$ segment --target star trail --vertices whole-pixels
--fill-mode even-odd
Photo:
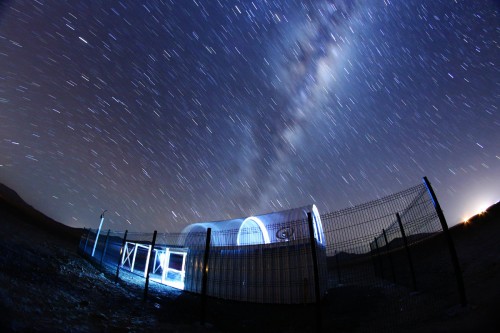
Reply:
[[[399,0],[369,1],[186,1],[13,1],[0,4],[0,181],[17,191],[29,203],[54,219],[74,227],[97,227],[102,210],[108,210],[104,227],[119,230],[177,232],[189,223],[226,219],[286,209],[314,203],[322,213],[366,202],[417,184],[426,175],[432,183],[451,226],[482,207],[500,200],[500,118],[498,114],[499,7],[496,1]]]

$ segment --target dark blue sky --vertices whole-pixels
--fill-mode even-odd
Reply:
[[[315,203],[322,213],[369,201],[417,184],[424,175],[431,181],[451,225],[500,199],[499,48],[498,4],[494,1],[278,1],[179,1],[10,1],[0,6],[0,181],[19,192],[29,202],[48,215],[70,226],[97,227],[101,211],[108,208],[106,228],[145,231],[179,231],[189,223],[240,217]]]

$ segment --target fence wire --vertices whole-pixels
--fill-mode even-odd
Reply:
[[[419,185],[394,194],[357,206],[321,215],[322,234],[317,229],[314,236],[319,273],[320,292],[333,304],[355,305],[364,303],[373,306],[373,311],[360,324],[360,331],[397,331],[400,327],[429,318],[448,305],[456,303],[453,271],[443,234],[442,227],[426,185]],[[257,228],[218,230],[212,231],[209,250],[205,261],[207,232],[176,233],[158,233],[153,247],[153,233],[127,233],[104,230],[97,237],[97,231],[88,229],[81,238],[79,249],[102,266],[138,275],[149,278],[153,281],[200,294],[203,288],[203,269],[206,265],[207,295],[224,299],[263,303],[314,303],[314,280],[311,240],[307,220],[293,220],[269,226],[267,231],[280,242],[265,244],[265,237],[256,243]],[[323,312],[335,314],[335,306],[324,305]]]
[[[370,323],[364,328],[368,331],[373,331],[375,327],[390,331],[396,331],[400,328],[435,316],[442,309],[457,302],[453,270],[442,231],[442,227],[435,208],[426,186],[422,184],[372,202],[330,213],[321,216],[327,244],[328,290],[338,302],[349,304],[366,302],[369,293],[378,295]]]

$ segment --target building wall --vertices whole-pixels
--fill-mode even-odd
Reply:
[[[279,303],[283,304],[310,303],[315,301],[314,288],[314,274],[311,247],[309,242],[297,241],[293,241],[285,243],[274,243],[262,245],[237,246],[229,247],[212,247],[210,250],[208,268],[207,295],[224,299],[264,303]],[[189,249],[187,257],[187,266],[185,284],[185,290],[200,293],[201,289],[204,249]],[[326,291],[326,252],[324,246],[318,245],[317,249],[320,278],[320,291],[323,296]]]
[[[207,295],[225,299],[264,303],[279,303],[286,304],[315,302],[315,297],[313,259],[309,233],[308,212],[312,212],[314,234],[316,243],[321,295],[325,295],[327,283],[326,253],[323,231],[319,214],[315,205],[290,210],[234,220],[193,224],[185,229],[184,244],[188,249],[184,289],[201,294],[206,234],[208,228],[212,228],[208,266]]]

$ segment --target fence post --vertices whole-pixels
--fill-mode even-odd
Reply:
[[[90,236],[91,228],[89,228],[88,231],[86,238],[85,245],[83,250],[83,254],[85,255],[88,242],[89,236]]]
[[[110,231],[110,229],[108,229],[107,235],[106,235],[104,247],[101,254],[100,262],[100,266],[102,267],[103,257],[104,259],[107,250],[108,242]]]
[[[208,228],[207,230],[205,248],[203,264],[201,294],[201,324],[203,325],[205,324],[206,306],[206,293],[207,289],[208,271],[208,263],[210,247],[211,237],[211,228]]]
[[[448,226],[446,220],[436,196],[430,183],[427,178],[428,177],[423,177],[423,180],[427,188],[433,202],[435,209],[440,221],[445,237],[446,241],[448,245],[450,255],[456,278],[460,299],[461,305],[466,307],[467,303],[463,278],[456,251],[453,240],[449,231]]]
[[[96,238],[94,244],[91,257],[94,257],[95,251],[98,243],[98,239],[100,235],[100,233],[104,219],[104,214],[106,211],[106,210],[101,214],[100,218],[100,222],[99,227],[96,234]]]
[[[311,248],[312,254],[313,265],[314,281],[315,292],[316,310],[316,328],[317,332],[321,332],[322,328],[321,305],[321,299],[319,281],[319,272],[317,259],[316,246],[316,241],[314,233],[314,229],[313,220],[311,212],[307,212],[308,219],[309,231]]]
[[[151,268],[150,262],[152,257],[151,255],[154,250],[155,244],[156,242],[157,232],[158,231],[154,230],[153,237],[150,249],[147,257],[146,270],[147,270],[146,274],[146,278],[144,292],[144,300],[147,300],[149,283],[149,279]]]
[[[83,231],[80,238],[78,249],[78,251],[82,251],[82,244],[84,236],[86,229],[87,228],[83,228]]]
[[[126,242],[128,231],[129,230],[126,230],[124,236],[122,243],[122,245],[120,249],[120,254],[118,260],[116,274],[115,278],[115,282],[118,282],[119,272],[121,264],[122,258],[122,252],[124,251],[124,247]]]
[[[414,291],[417,291],[416,277],[412,258],[407,239],[402,223],[399,213],[396,213],[397,220],[401,233],[405,249],[406,249],[407,256],[409,264],[412,281],[412,286]]]
[[[341,270],[339,260],[340,262],[339,256],[339,252],[337,251],[335,251],[335,256],[336,260],[337,270],[338,283],[340,286],[341,282]]]
[[[376,254],[375,248],[372,247],[370,242],[370,256],[372,260],[374,272],[374,276],[377,276],[378,272],[377,271],[377,263],[376,259],[377,253]]]
[[[383,280],[384,279],[384,275],[383,262],[381,257],[380,250],[378,244],[377,239],[378,238],[374,237],[374,241],[376,249],[377,256],[379,260],[380,268],[380,276]]]
[[[386,245],[386,254],[388,255],[390,267],[391,267],[391,271],[394,283],[396,283],[396,276],[393,263],[392,256],[390,252],[390,246],[387,237],[385,229],[381,229],[383,230],[383,234]]]

